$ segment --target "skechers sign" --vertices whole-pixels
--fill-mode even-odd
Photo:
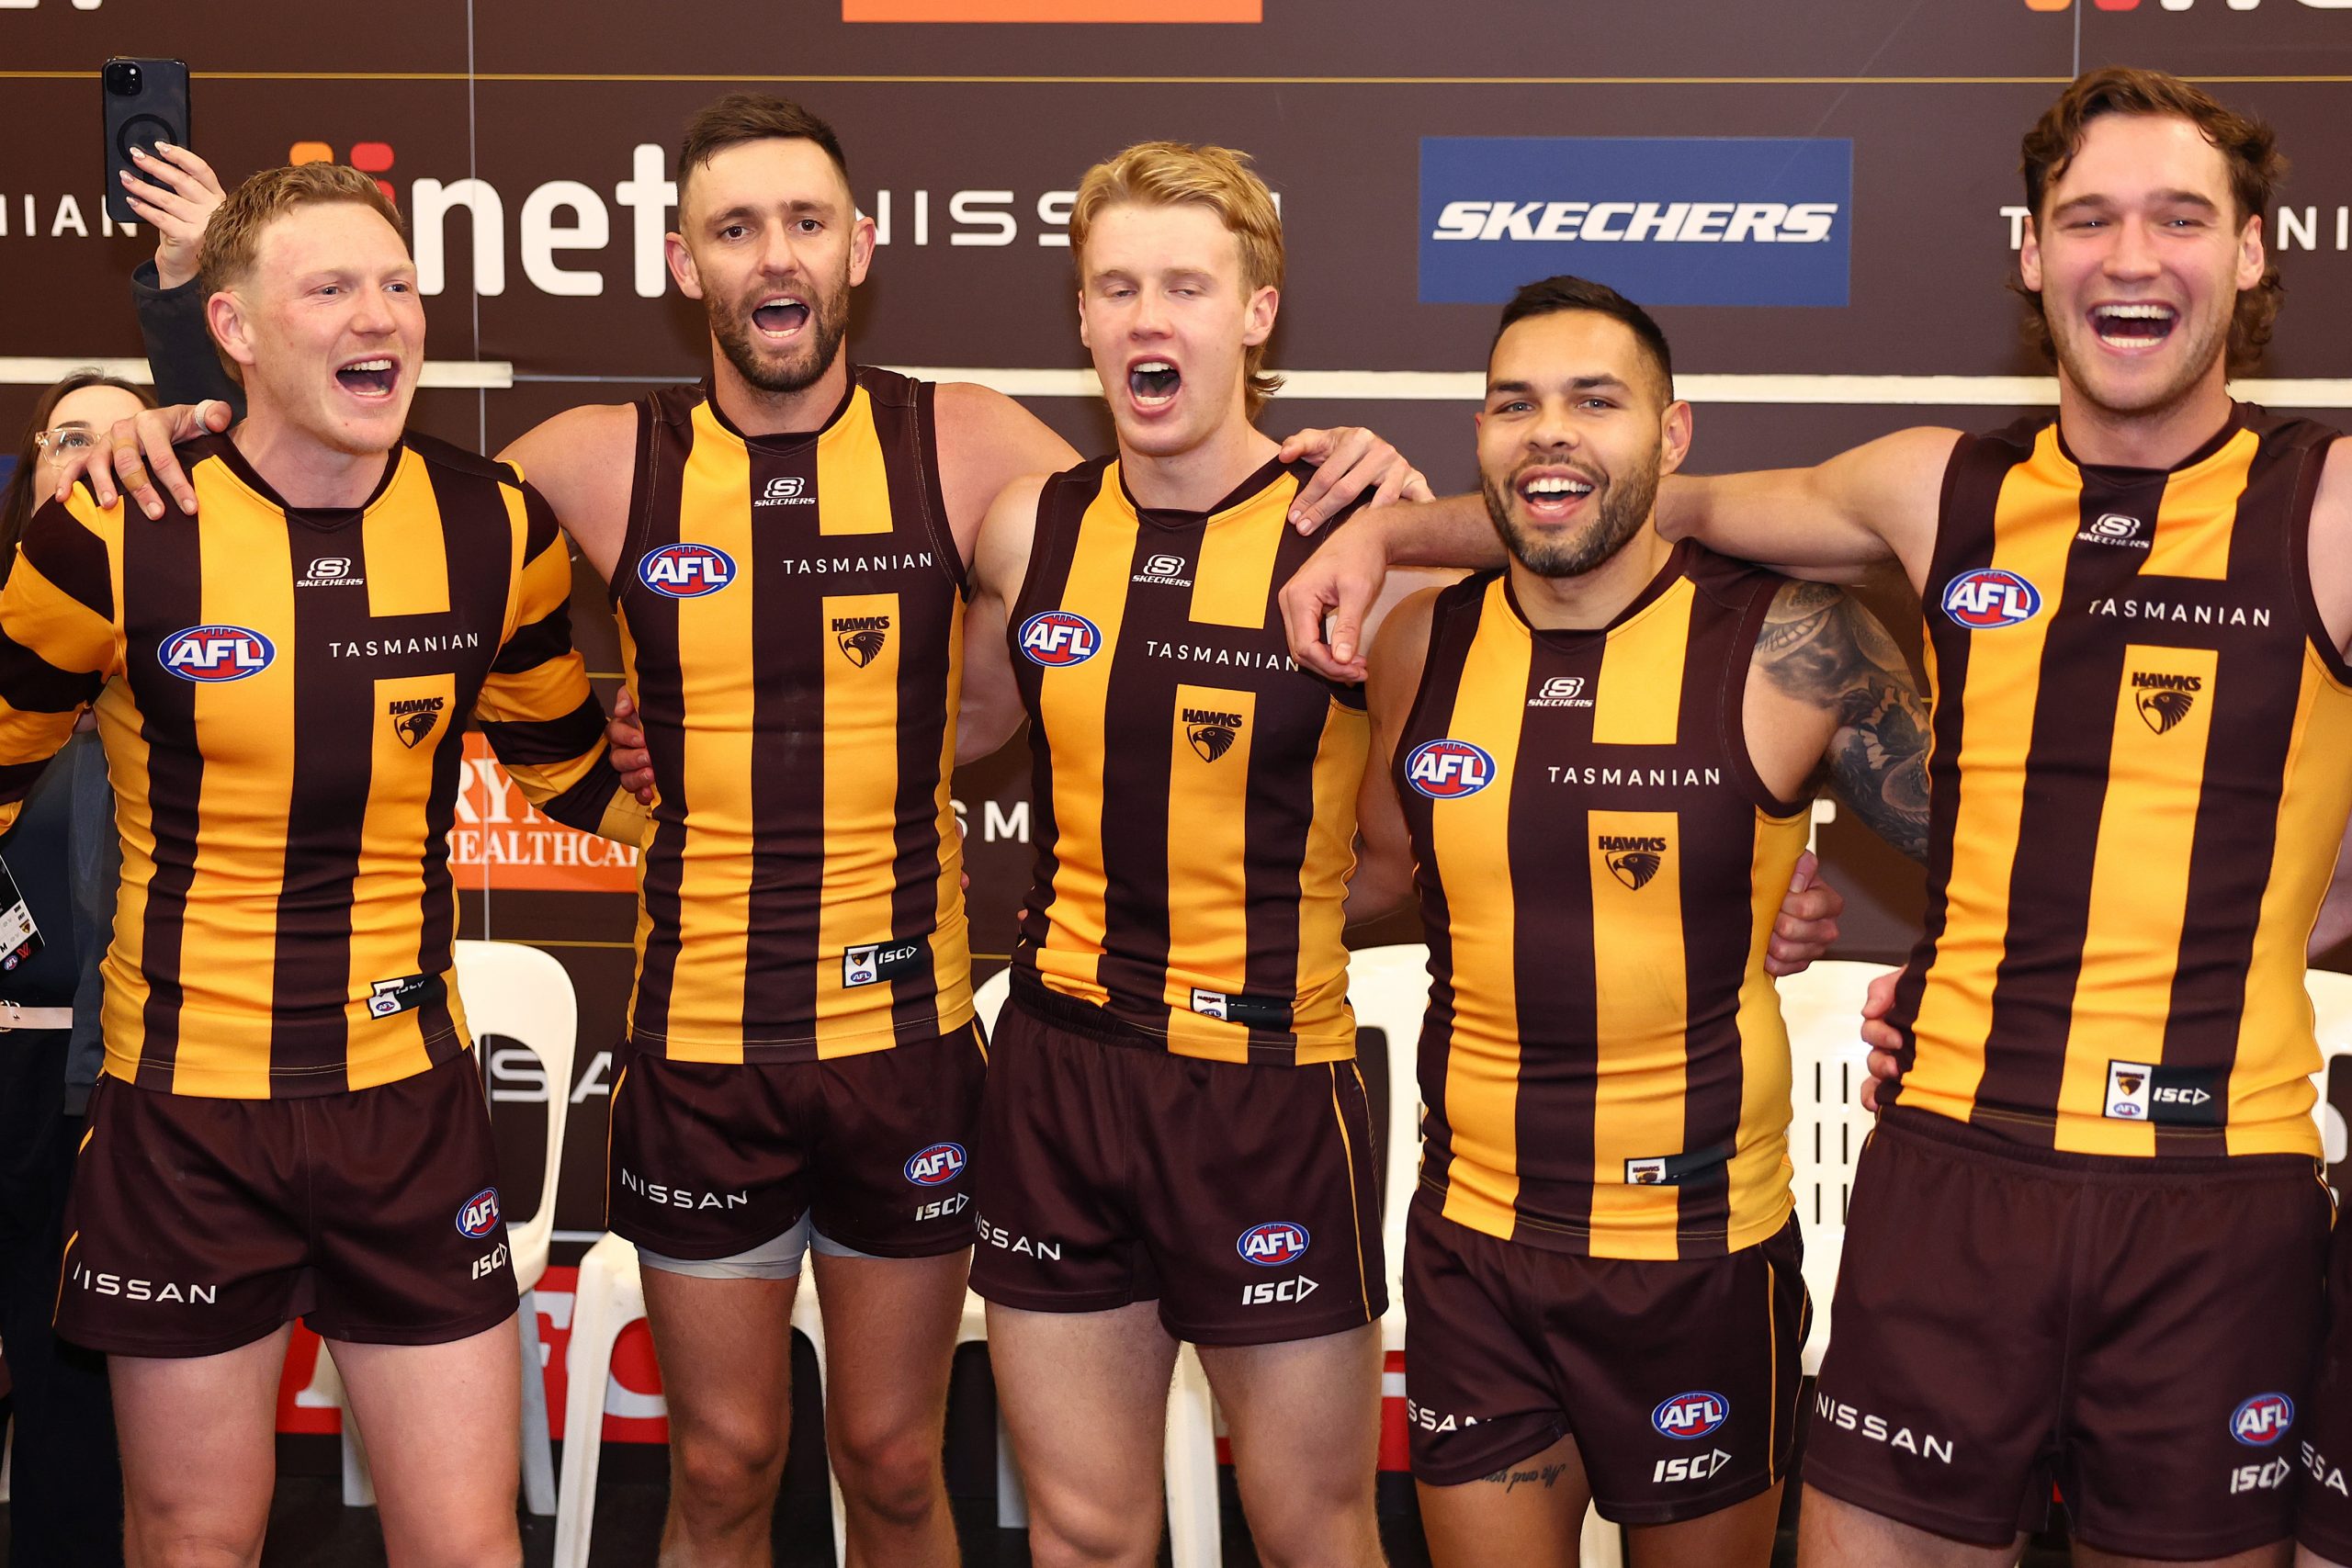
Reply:
[[[1848,303],[1852,152],[1846,139],[1430,138],[1421,140],[1419,298],[1423,302],[1499,304],[1528,281],[1566,273],[1607,283],[1643,305],[1844,306]]]

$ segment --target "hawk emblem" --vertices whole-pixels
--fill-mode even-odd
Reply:
[[[863,668],[880,653],[887,641],[887,630],[876,627],[866,628],[837,634],[837,640],[844,655],[855,666]]]
[[[1237,731],[1230,727],[1215,724],[1196,724],[1188,728],[1188,738],[1194,750],[1206,761],[1214,762],[1227,753],[1237,739]]]
[[[1613,874],[1626,886],[1638,891],[1653,880],[1663,865],[1664,856],[1655,852],[1638,851],[1621,853],[1608,857],[1607,863]]]
[[[2175,688],[2141,693],[2135,701],[2139,713],[2154,732],[2163,735],[2176,727],[2192,711],[2195,698],[2190,693]]]

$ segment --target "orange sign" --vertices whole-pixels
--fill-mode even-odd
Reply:
[[[1261,20],[1262,0],[842,0],[842,19],[847,22],[1044,23],[1256,23]]]
[[[635,892],[639,849],[576,830],[547,818],[529,805],[477,731],[465,736],[463,772],[450,839],[452,874],[461,888]]]

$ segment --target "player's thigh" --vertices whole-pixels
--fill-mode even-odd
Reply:
[[[1238,1487],[1254,1520],[1269,1507],[1300,1505],[1324,1507],[1369,1500],[1376,1464],[1380,1425],[1381,1355],[1378,1328],[1371,1325],[1318,1337],[1250,1346],[1199,1347],[1199,1355],[1228,1428]]]
[[[1782,1488],[1778,1482],[1764,1492],[1698,1517],[1664,1524],[1629,1526],[1631,1568],[1679,1568],[1686,1564],[1704,1563],[1721,1568],[1766,1568],[1771,1560]]]
[[[1487,1476],[1452,1485],[1417,1483],[1422,1526],[1434,1568],[1485,1568],[1488,1564],[1524,1564],[1526,1568],[1576,1568],[1583,1518],[1590,1503],[1589,1484],[1574,1438],[1564,1437],[1549,1448]]]
[[[1145,1302],[1116,1309],[1087,1313],[1033,1312],[990,1303],[988,1309],[989,1342],[1000,1407],[1014,1447],[1034,1517],[1064,1533],[1122,1537],[1147,1529],[1157,1542],[1169,1388],[1178,1347],[1160,1325],[1155,1303]]]
[[[2021,1533],[2008,1545],[1986,1545],[1958,1540],[1903,1523],[1806,1485],[1802,1494],[1797,1568],[2011,1568],[2018,1560],[2026,1539]]]
[[[394,1563],[469,1563],[494,1561],[509,1548],[519,1553],[514,1502],[519,1478],[520,1390],[519,1339],[510,1320],[453,1342],[424,1346],[329,1342],[368,1453],[390,1556]]]
[[[2286,1568],[2297,1560],[2295,1544],[2290,1540],[2282,1541],[2224,1556],[2187,1561],[2111,1553],[2075,1542],[2070,1554],[2075,1568]]]
[[[2309,1548],[2298,1546],[2294,1558],[2295,1568],[2352,1568],[2352,1564],[2347,1564],[2335,1559],[2321,1555]]]
[[[649,1267],[641,1271],[647,1312],[675,1446],[719,1442],[759,1469],[780,1463],[788,1431],[791,1353],[790,1320],[798,1278],[710,1278]]]
[[[290,1324],[236,1349],[198,1358],[112,1356],[107,1366],[124,1472],[126,1517],[134,1553],[151,1557],[171,1541],[201,1540],[257,1557],[266,1525],[275,1476],[277,1397]]]
[[[832,1447],[857,1454],[917,1442],[934,1461],[942,1438],[956,1332],[964,1304],[970,1258],[967,1249],[922,1258],[842,1256],[818,1250],[812,1259],[825,1328],[827,1430]]]

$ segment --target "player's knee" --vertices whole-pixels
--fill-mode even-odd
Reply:
[[[829,1450],[845,1497],[889,1521],[910,1524],[922,1520],[944,1499],[944,1474],[937,1434],[922,1425],[911,1431],[866,1428],[848,1424],[829,1435]]]
[[[131,1533],[137,1543],[137,1557],[143,1568],[251,1568],[259,1562],[262,1535],[213,1526],[180,1524],[158,1527],[132,1519]]]
[[[1031,1560],[1035,1568],[1124,1568],[1155,1562],[1159,1543],[1161,1512],[1156,1497],[1148,1506],[1125,1506],[1116,1498],[1058,1493],[1048,1496],[1033,1488],[1029,1495],[1031,1523]]]
[[[686,1506],[732,1512],[756,1507],[774,1495],[785,1461],[787,1433],[783,1422],[753,1419],[703,1421],[673,1425],[671,1442],[673,1484]]]

